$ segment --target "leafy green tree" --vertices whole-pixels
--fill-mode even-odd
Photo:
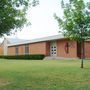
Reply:
[[[29,7],[34,6],[38,4],[38,0],[0,0],[0,36],[3,36],[5,34],[9,34],[11,30],[12,32],[12,30],[16,31],[20,28],[22,28],[27,22],[26,16],[27,10]]]
[[[81,59],[82,57],[81,62],[81,68],[83,68],[84,51],[84,41],[90,38],[90,2],[86,2],[85,0],[70,0],[66,3],[65,4],[64,0],[61,1],[61,6],[63,10],[63,14],[64,13],[62,18],[59,17],[55,14],[54,16],[57,21],[58,21],[59,27],[60,28],[62,32],[65,37],[76,41],[80,44],[81,50]]]

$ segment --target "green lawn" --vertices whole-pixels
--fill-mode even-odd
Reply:
[[[50,60],[44,61],[34,60],[30,61],[32,60],[0,60],[0,90],[90,90],[90,60],[85,60],[84,63],[84,67],[86,68],[82,69],[80,67],[80,61],[78,60]]]

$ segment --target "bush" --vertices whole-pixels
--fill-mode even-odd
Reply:
[[[42,54],[35,54],[33,55],[10,55],[4,56],[0,56],[0,58],[9,59],[22,59],[35,60],[41,60],[46,56]]]
[[[4,58],[4,56],[2,55],[0,55],[0,58]]]

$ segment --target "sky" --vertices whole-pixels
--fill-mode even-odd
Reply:
[[[61,8],[61,0],[39,0],[40,4],[35,7],[33,7],[28,10],[28,14],[27,17],[29,21],[30,19],[31,25],[32,26],[24,27],[21,32],[17,32],[16,36],[14,37],[17,37],[21,39],[32,39],[44,37],[49,36],[55,35],[60,33],[58,33],[59,31],[58,22],[56,21],[53,15],[54,15],[55,12],[58,16],[62,17],[63,16],[63,12]],[[68,2],[68,0],[63,0],[66,2]],[[90,0],[85,0],[88,1]]]
[[[22,39],[33,39],[40,38],[48,36],[56,35],[60,33],[58,33],[59,31],[58,22],[56,21],[53,15],[54,15],[55,12],[58,16],[61,16],[59,17],[63,16],[63,13],[61,7],[61,3],[60,5],[61,0],[39,0],[39,5],[38,5],[35,7],[29,8],[29,10],[27,12],[27,17],[28,19],[31,23],[31,25],[27,27],[25,27],[20,31],[17,32],[16,35],[12,35],[8,37],[10,37],[13,38],[11,37]],[[69,0],[63,0],[66,2]],[[3,40],[1,39],[0,39],[1,42]],[[90,0],[85,0],[88,1]]]
[[[20,31],[17,32],[16,35],[12,35],[9,37],[16,37],[22,39],[32,39],[44,37],[49,36],[60,34],[58,33],[59,31],[58,24],[53,15],[54,15],[55,12],[58,16],[61,16],[62,15],[62,11],[60,5],[60,0],[39,0],[39,5],[38,5],[35,7],[29,8],[27,16],[28,19],[31,23],[31,25],[27,27],[25,27]]]

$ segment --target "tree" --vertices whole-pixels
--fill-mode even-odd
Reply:
[[[58,21],[59,27],[62,31],[62,32],[65,37],[76,41],[80,44],[81,48],[81,68],[83,68],[84,51],[84,41],[90,38],[90,2],[83,2],[86,0],[70,0],[68,1],[70,2],[66,3],[62,0],[61,2],[61,6],[63,10],[64,16],[63,18],[58,17],[56,14],[54,16],[57,21]]]
[[[34,6],[38,4],[38,0],[32,0],[34,1],[28,0],[0,0],[0,36],[3,36],[5,34],[9,34],[11,30],[17,31],[18,29],[23,27],[25,23],[26,25],[27,22],[26,15],[28,7],[30,6]]]

